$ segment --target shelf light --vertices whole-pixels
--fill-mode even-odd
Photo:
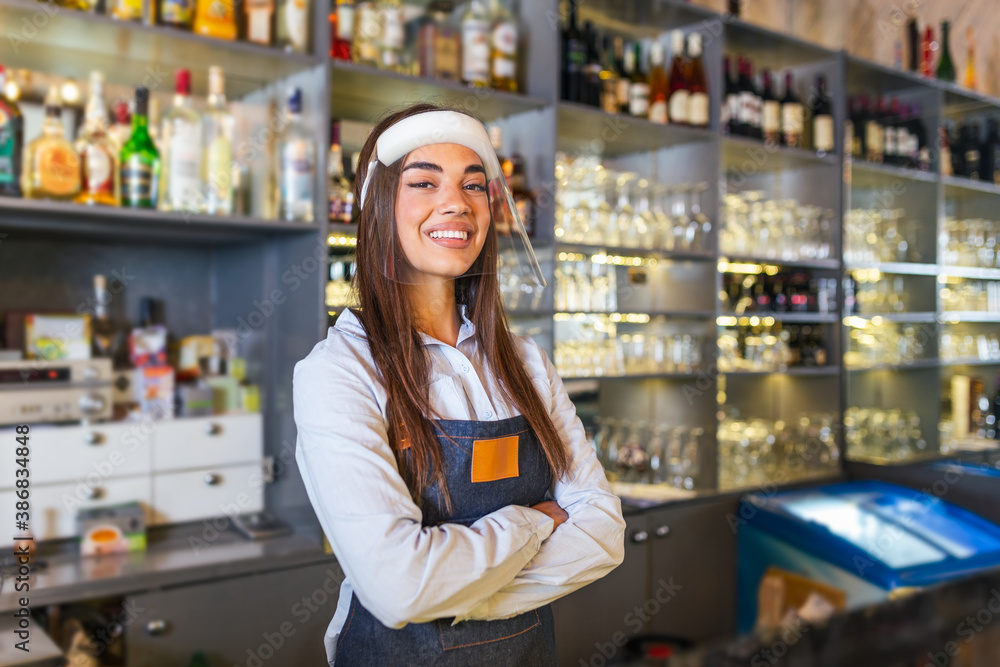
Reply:
[[[772,276],[780,272],[780,267],[775,265],[741,262],[731,262],[725,258],[720,258],[717,268],[720,273],[732,273],[739,274],[758,275],[762,273]]]
[[[353,247],[357,245],[357,238],[353,236],[331,234],[328,238],[328,245],[344,247],[349,246]]]
[[[736,326],[738,322],[737,318],[733,316],[721,316],[717,318],[716,322],[718,326],[728,327]]]
[[[856,269],[852,271],[855,280],[861,283],[872,283],[880,281],[882,276],[880,269],[871,268],[869,269]]]
[[[866,328],[868,324],[868,320],[861,317],[855,316],[848,316],[843,319],[843,323],[845,326],[854,328],[858,329],[862,329]]]
[[[15,102],[20,99],[21,93],[21,88],[12,78],[7,80],[3,92],[8,99]]]

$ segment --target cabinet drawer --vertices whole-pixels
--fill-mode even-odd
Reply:
[[[152,434],[156,426],[142,423],[113,423],[84,426],[36,426],[31,428],[29,435],[29,466],[32,485],[68,482],[84,482],[92,486],[117,477],[147,474],[151,471]],[[13,488],[15,477],[15,463],[12,448],[11,455],[0,459],[0,489]],[[0,435],[0,443],[7,439],[13,445],[15,435],[13,430],[4,430]]]
[[[110,479],[92,487],[77,483],[45,485],[31,485],[30,490],[29,524],[36,539],[52,539],[70,537],[76,535],[76,512],[80,509],[138,501],[142,504],[148,524],[150,518],[151,492],[149,476]],[[13,490],[0,491],[0,520],[6,526],[14,527],[17,498]],[[0,537],[6,543],[13,542],[13,531]]]
[[[187,418],[160,422],[156,432],[152,466],[154,471],[170,471],[220,466],[243,462],[258,461],[263,457],[262,417],[259,413],[233,415],[221,415],[209,417]]]
[[[264,510],[264,489],[262,461],[249,464],[158,474],[153,475],[153,522],[157,524],[191,521],[210,517]]]

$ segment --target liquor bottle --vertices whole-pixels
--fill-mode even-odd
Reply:
[[[883,120],[883,146],[882,159],[885,164],[896,165],[899,163],[898,147],[898,132],[900,108],[898,98],[892,97],[890,103],[888,110]]]
[[[352,38],[352,59],[356,63],[377,68],[379,61],[379,45],[381,29],[378,13],[375,2],[362,1],[357,3],[355,9],[355,20]]]
[[[671,123],[682,124],[688,124],[689,98],[690,91],[687,79],[687,64],[684,55],[684,36],[682,31],[674,30],[671,34],[671,48],[673,56],[669,81],[669,93],[668,97],[669,119]]]
[[[309,0],[278,0],[276,39],[278,46],[287,52],[306,53],[309,46],[309,21],[310,5]],[[391,4],[393,0],[383,0],[383,4]],[[396,4],[398,8],[398,0],[394,0]]]
[[[17,102],[6,97],[6,73],[4,67],[0,65],[0,196],[20,197],[22,193],[21,188],[21,172],[23,164],[23,117]]]
[[[980,180],[980,136],[978,124],[970,124],[967,128],[968,132],[966,140],[963,142],[964,162],[964,177],[974,180]]]
[[[752,87],[748,74],[748,63],[745,57],[740,56],[738,60],[738,70],[739,74],[738,81],[739,109],[738,122],[736,126],[739,130],[738,134],[744,136],[752,136],[753,132],[754,98],[755,92]]]
[[[664,65],[665,59],[665,51],[662,43],[657,40],[653,40],[650,47],[649,102],[649,120],[658,123],[667,123],[669,119],[668,105],[669,87],[667,75]]]
[[[340,60],[350,61],[355,21],[355,0],[337,0],[335,10],[332,14],[330,58]]]
[[[885,104],[884,99],[880,96],[877,100],[876,105],[869,112],[865,126],[865,142],[866,152],[865,159],[872,162],[879,163],[883,162],[884,138],[884,134],[882,122],[885,114]]]
[[[780,117],[780,104],[773,92],[771,71],[766,68],[762,70],[763,89],[762,96],[762,137],[766,143],[779,144],[781,134]]]
[[[57,87],[51,86],[45,100],[45,118],[42,129],[42,134],[29,143],[24,154],[24,166],[22,176],[22,189],[26,198],[68,200],[72,199],[79,193],[81,177],[80,163],[77,153],[64,135],[64,128],[61,118],[61,102]]]
[[[313,222],[315,218],[314,213],[314,200],[316,149],[312,135],[301,119],[302,103],[302,96],[300,88],[293,88],[290,92],[288,100],[289,122],[279,138],[276,165],[278,185],[277,199],[278,203],[278,217],[284,221]]]
[[[933,29],[929,26],[925,29],[921,45],[921,64],[920,71],[921,75],[930,78],[934,76],[933,67],[933,56],[932,45],[934,41]]]
[[[418,57],[419,75],[453,81],[461,80],[461,36],[449,23],[449,18],[454,8],[454,3],[450,0],[436,0],[428,6],[428,15],[418,30]]]
[[[163,170],[161,176],[158,206],[160,210],[196,212],[203,209],[202,174],[202,142],[203,132],[201,116],[194,110],[190,94],[190,70],[180,69],[176,75],[173,107],[165,116],[162,124],[160,146],[161,144]]]
[[[534,195],[527,186],[527,178],[524,167],[523,157],[517,153],[513,153],[510,158],[511,168],[509,178],[509,183],[512,195],[526,234],[530,237],[534,236]]]
[[[943,81],[954,82],[956,78],[956,71],[951,57],[949,44],[950,28],[950,21],[942,21],[941,29],[942,33],[941,46],[941,53],[936,71],[936,78]]]
[[[739,97],[736,85],[732,78],[731,59],[729,56],[724,56],[723,64],[724,74],[724,98],[721,110],[721,127],[724,134],[730,135],[739,134],[734,128],[738,121],[739,113]]]
[[[941,126],[939,129],[939,165],[941,176],[951,176],[954,174],[953,167],[953,160],[950,134],[947,126]]]
[[[618,68],[617,76],[616,95],[618,107],[618,112],[624,114],[628,113],[631,82],[631,70],[627,69],[626,65],[630,51],[626,52],[623,38],[619,37],[614,37],[614,50],[616,63]]]
[[[804,109],[802,104],[795,94],[793,76],[792,72],[788,71],[785,75],[785,90],[780,109],[781,121],[781,137],[783,145],[793,147],[802,147],[802,139],[804,120]]]
[[[159,17],[159,22],[163,25],[185,30],[191,30],[194,14],[194,0],[160,0],[158,13]]]
[[[114,19],[129,21],[143,21],[143,0],[110,0],[111,3],[109,12]]]
[[[132,133],[122,147],[119,157],[121,192],[121,203],[122,207],[145,208],[155,208],[156,206],[161,165],[159,154],[148,133],[147,122],[149,91],[144,87],[137,87],[135,95],[135,111],[132,116]]]
[[[831,103],[825,89],[825,76],[821,74],[816,76],[816,94],[813,100],[812,107],[813,148],[817,153],[824,154],[834,150],[834,129]]]
[[[996,118],[989,118],[986,122],[987,132],[980,149],[980,157],[979,161],[980,171],[980,180],[990,183],[996,183],[998,170],[1000,170],[1000,164],[998,160],[1000,156],[1000,121]]]
[[[219,39],[232,40],[237,39],[237,29],[234,10],[234,3],[226,0],[196,0],[195,16],[193,24],[193,31],[198,34]]]
[[[931,150],[928,140],[926,128],[921,118],[921,109],[919,105],[915,103],[911,105],[910,118],[910,132],[916,143],[916,166],[920,169],[925,171],[930,168],[931,154]]]
[[[120,153],[121,148],[128,140],[131,135],[132,131],[131,115],[128,103],[124,101],[120,101],[115,103],[113,111],[115,120],[109,131],[111,136],[118,148],[116,149]]]
[[[232,215],[234,205],[234,175],[233,152],[235,120],[228,107],[225,92],[224,74],[221,67],[213,66],[209,68],[209,92],[206,111],[203,117],[203,130],[206,149],[202,162],[204,169],[201,180],[205,188],[205,210],[208,214],[221,215]]]
[[[584,26],[584,40],[586,47],[586,57],[583,69],[583,81],[582,102],[590,106],[600,107],[600,98],[603,85],[600,77],[602,69],[597,47],[597,36],[591,21],[585,21]]]
[[[108,112],[103,98],[104,78],[100,71],[92,71],[90,75],[90,95],[85,110],[84,121],[77,138],[75,149],[80,157],[82,182],[80,193],[75,200],[80,203],[115,206],[118,202],[119,189],[118,185],[117,148],[108,131]]]
[[[709,99],[707,82],[704,71],[702,47],[702,34],[693,31],[688,37],[688,64],[689,62],[687,81],[689,93],[688,100],[688,123],[695,127],[707,127],[709,122]]]
[[[920,68],[920,51],[921,41],[917,19],[915,15],[911,14],[907,20],[906,29],[906,39],[907,61],[906,66],[909,71],[914,72],[918,72]]]
[[[247,0],[245,12],[245,30],[246,40],[253,43],[269,46],[273,44],[274,38],[273,22],[275,10],[275,0]],[[331,41],[331,56],[335,42]]]
[[[633,64],[629,95],[629,113],[640,118],[647,118],[649,111],[649,100],[650,88],[647,76],[643,72],[640,64],[641,60],[642,46],[640,42],[635,42],[633,50]]]
[[[517,57],[519,37],[517,19],[506,3],[499,0],[492,0],[492,20],[490,42],[490,86],[496,89],[512,92],[516,92],[518,88],[517,79],[518,62]],[[597,57],[595,44],[593,56],[596,67],[600,67]]]
[[[976,53],[973,29],[970,25],[966,30],[967,54],[965,72],[963,80],[963,85],[968,88],[974,90],[978,87],[975,60],[976,62]]]
[[[470,0],[461,22],[462,40],[462,81],[468,85],[476,87],[485,87],[489,85],[490,73],[490,22],[488,14],[482,0]]]
[[[336,223],[351,223],[353,216],[353,189],[350,182],[344,174],[343,157],[340,141],[340,122],[337,118],[331,121],[331,144],[328,159],[329,193],[329,221]]]
[[[586,46],[583,34],[578,27],[577,8],[577,2],[570,2],[570,11],[569,22],[566,28],[563,44],[562,65],[562,99],[573,102],[581,102],[583,95],[583,69],[586,59]]]
[[[107,289],[107,283],[106,276],[99,274],[93,276],[94,302],[94,315],[91,325],[92,336],[91,353],[94,358],[112,358],[114,354],[118,332],[117,327],[109,318],[107,305],[110,300],[110,294]]]
[[[618,99],[619,69],[620,65],[617,61],[616,53],[610,37],[606,35],[602,38],[601,61],[603,66],[600,75],[602,87],[601,91],[600,106],[606,113],[617,113],[619,109]]]

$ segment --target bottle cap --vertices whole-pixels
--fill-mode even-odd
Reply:
[[[175,86],[176,84],[175,90],[177,94],[186,95],[190,95],[191,85],[191,78],[190,71],[186,69],[179,69],[176,73]]]
[[[208,71],[209,77],[209,93],[213,95],[225,95],[225,82],[223,69],[219,66],[211,66]]]
[[[699,58],[702,54],[702,37],[700,33],[696,32],[693,32],[688,35],[688,55],[692,58]]]
[[[289,90],[288,103],[288,108],[291,113],[301,113],[302,101],[301,89],[296,87]]]
[[[684,33],[680,30],[675,30],[671,32],[671,46],[674,57],[678,57],[683,55],[684,45]]]
[[[137,115],[146,116],[148,109],[149,91],[147,87],[140,86],[135,89],[135,114]]]
[[[98,70],[91,70],[89,77],[89,83],[92,93],[96,91],[101,91],[103,88],[104,80],[104,76],[102,72]]]
[[[664,63],[665,57],[665,50],[663,44],[657,40],[651,42],[650,51],[650,62],[655,65],[660,65]]]

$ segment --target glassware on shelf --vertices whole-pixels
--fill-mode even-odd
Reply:
[[[856,208],[850,210],[846,216],[844,240],[845,240],[844,261],[849,264],[859,264],[885,262],[920,262],[921,258],[915,247],[914,242],[916,227],[907,217],[906,209],[868,209]]]
[[[849,368],[868,368],[881,365],[909,365],[924,358],[928,343],[934,336],[932,325],[904,324],[885,322],[878,317],[867,319],[851,317],[846,319],[848,348],[844,356],[844,365]]]
[[[909,311],[911,294],[906,288],[903,276],[884,274],[876,269],[859,269],[848,273],[844,287],[845,313],[861,315],[904,313]]]
[[[766,200],[767,193],[762,190],[749,190],[725,195],[723,203],[724,226],[720,238],[720,251],[737,256],[790,261],[796,261],[831,258],[832,253],[831,230],[834,211],[817,206],[805,205],[794,199]]]
[[[700,460],[704,429],[700,427],[677,427],[665,423],[651,424],[641,420],[619,419],[608,417],[599,417],[594,420],[598,427],[592,441],[598,458],[605,470],[609,480],[647,484],[665,484],[681,489],[691,490],[697,486],[701,469]]]
[[[505,308],[509,310],[523,310],[536,311],[541,308],[545,288],[537,284],[532,276],[525,276],[520,269],[525,264],[514,255],[515,251],[509,248],[501,250],[499,258],[500,291]],[[557,295],[560,273],[557,267],[556,274]]]
[[[988,313],[1000,315],[1000,281],[950,279],[946,278],[947,282],[941,285],[940,296],[944,312],[954,311]]]
[[[957,219],[947,215],[944,224],[945,230],[941,238],[941,254],[944,265],[990,268],[1000,268],[1000,221],[979,218],[969,219]]]
[[[973,361],[995,361],[1000,362],[1000,335],[996,332],[969,332],[965,333],[946,331],[940,333],[939,344],[939,354],[941,359],[950,362]]]
[[[763,322],[757,325],[720,327],[718,337],[718,369],[722,372],[744,371],[761,372],[782,371],[790,367],[814,367],[827,365],[827,354],[822,327],[813,325],[783,325],[772,320],[768,323]]]
[[[777,478],[787,481],[838,471],[839,451],[836,445],[835,430],[836,417],[829,413],[803,414],[792,422],[776,421],[759,418],[742,418],[732,411],[719,422],[717,457],[719,468],[719,488],[723,490],[773,484]]]
[[[904,409],[864,408],[852,406],[845,413],[844,419],[845,437],[848,459],[876,463],[898,462],[929,454],[928,445],[921,432],[921,421],[916,412]]]
[[[614,312],[618,310],[617,291],[617,270],[616,265],[583,260],[578,261],[558,261],[555,271],[555,310],[562,312]],[[560,252],[560,257],[579,256]]]

